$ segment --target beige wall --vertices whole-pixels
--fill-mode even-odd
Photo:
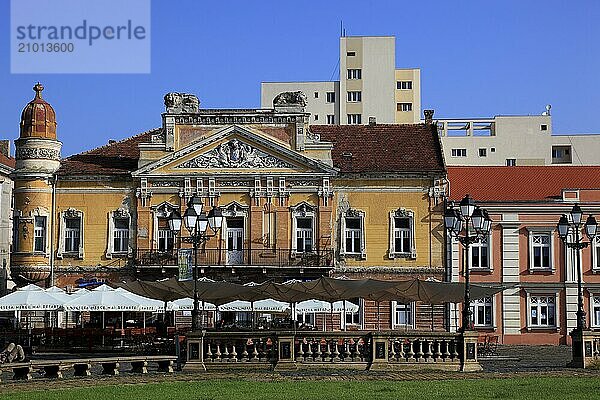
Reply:
[[[421,94],[420,69],[417,68],[413,69],[395,69],[395,78],[396,82],[403,81],[412,81],[412,89],[410,90],[395,88],[395,97],[396,105],[399,103],[412,103],[412,111],[408,112],[403,112],[396,109],[395,118],[395,123],[417,123],[420,121],[421,109]]]

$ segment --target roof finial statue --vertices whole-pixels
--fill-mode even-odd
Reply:
[[[39,82],[37,82],[33,89],[36,93],[36,98],[42,98],[41,92],[44,90],[44,86]]]

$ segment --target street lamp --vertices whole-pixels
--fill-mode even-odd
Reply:
[[[182,220],[189,233],[189,237],[182,238],[182,241],[191,242],[193,246],[194,265],[193,269],[194,291],[194,297],[192,315],[192,330],[198,330],[198,291],[197,284],[198,280],[197,263],[197,249],[199,244],[207,242],[211,238],[217,235],[223,223],[223,215],[220,209],[214,205],[207,215],[203,210],[203,204],[200,197],[194,196],[189,200],[183,219],[178,211],[173,211],[169,219],[169,227],[176,235],[181,228]],[[212,230],[209,234],[208,227]]]
[[[445,225],[449,235],[456,238],[463,246],[465,250],[463,254],[463,272],[465,279],[465,288],[462,318],[462,331],[469,330],[471,325],[470,292],[470,266],[468,266],[469,250],[470,245],[484,240],[490,234],[492,222],[487,211],[477,206],[472,198],[467,194],[461,201],[458,208],[451,206],[445,210],[444,219]]]
[[[575,249],[576,253],[576,267],[577,273],[578,295],[577,321],[576,330],[580,332],[586,329],[585,310],[584,312],[583,297],[581,267],[580,251],[591,243],[594,239],[597,233],[597,222],[593,215],[589,215],[585,223],[585,232],[590,242],[583,242],[580,234],[583,212],[577,203],[575,204],[570,213],[572,223],[570,223],[566,215],[561,216],[557,225],[558,235],[567,248]],[[568,237],[571,230],[575,237],[575,242],[570,242]]]

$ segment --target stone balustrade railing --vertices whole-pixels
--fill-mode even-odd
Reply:
[[[263,364],[268,369],[297,368],[317,368],[392,369],[399,366],[403,368],[407,366],[463,370],[480,370],[477,360],[477,333],[425,332],[413,332],[401,334],[393,331],[385,332],[354,331],[344,332],[288,331],[266,332],[205,332],[191,332],[187,337],[187,358],[186,369],[199,369],[245,368],[249,365]]]

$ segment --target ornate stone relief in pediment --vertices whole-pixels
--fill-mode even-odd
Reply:
[[[177,168],[186,168],[190,169],[199,168],[293,168],[293,166],[287,162],[264,152],[246,143],[244,143],[236,139],[232,139],[217,146],[216,148],[204,153],[174,167]]]

